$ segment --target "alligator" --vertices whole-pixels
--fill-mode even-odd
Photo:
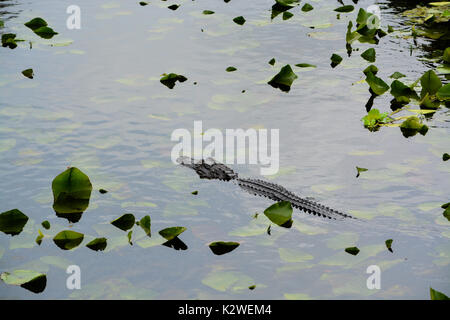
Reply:
[[[357,219],[349,215],[323,205],[309,199],[299,197],[282,186],[277,184],[258,179],[248,178],[240,178],[237,173],[230,168],[221,163],[217,162],[213,158],[203,159],[196,162],[194,159],[187,157],[181,157],[176,161],[181,165],[193,169],[199,176],[202,179],[229,181],[235,182],[241,188],[247,192],[254,195],[264,197],[278,202],[283,201],[287,201],[291,203],[292,207],[296,208],[305,212],[311,214],[326,218],[337,220],[348,218]]]

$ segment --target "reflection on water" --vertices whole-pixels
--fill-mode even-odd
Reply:
[[[20,278],[27,283],[45,273],[50,279],[39,296],[20,287],[0,282],[0,297],[9,298],[238,299],[428,298],[430,286],[441,292],[450,293],[448,223],[440,206],[447,201],[449,162],[442,162],[442,154],[448,151],[448,110],[444,106],[423,120],[429,128],[427,134],[404,138],[401,129],[384,127],[373,133],[364,128],[361,119],[370,108],[390,112],[390,95],[374,96],[369,92],[363,71],[370,64],[359,57],[368,47],[376,47],[378,76],[387,80],[396,71],[405,74],[404,83],[411,84],[437,62],[425,60],[449,45],[442,40],[406,39],[396,33],[383,37],[378,45],[354,43],[348,58],[345,37],[349,21],[355,21],[357,11],[337,16],[333,10],[339,3],[319,0],[309,13],[293,7],[293,17],[285,21],[271,1],[232,2],[182,1],[175,12],[163,2],[141,7],[137,3],[117,1],[82,1],[82,30],[66,30],[65,3],[44,0],[37,2],[0,1],[1,33],[14,33],[22,40],[14,50],[0,47],[0,193],[1,213],[17,207],[29,218],[18,236],[0,235],[0,271],[29,270],[36,272]],[[289,229],[277,226],[262,212],[274,202],[264,198],[247,195],[227,182],[197,179],[195,173],[171,163],[171,133],[178,128],[191,128],[194,120],[202,120],[207,128],[280,128],[280,172],[266,179],[302,196],[354,215],[358,220],[331,221],[294,211]],[[124,231],[110,222],[130,212],[138,219],[149,215],[152,230],[165,230],[175,225],[187,228],[182,237],[168,240],[159,234],[134,225]],[[51,181],[67,168],[79,168],[89,179],[91,187],[79,194],[70,187],[54,196]],[[411,1],[378,1],[382,8],[382,26],[403,30],[409,28],[405,19],[394,13],[411,8]],[[287,94],[266,84],[288,63],[297,77]],[[42,39],[22,24],[38,16],[44,17],[58,34],[51,39]],[[77,264],[82,270],[82,290],[66,290],[66,267]],[[378,265],[382,271],[381,291],[366,289],[367,266]],[[235,249],[222,255],[211,254],[208,244],[221,241],[240,244]],[[183,75],[182,81],[169,90],[161,81],[165,74]],[[249,165],[232,165],[243,176],[259,176],[259,168]],[[335,69],[329,66],[333,52],[345,58]],[[102,238],[100,250],[92,250],[85,245]],[[20,72],[32,67],[34,79],[25,78]],[[244,15],[247,23],[235,25],[233,18]],[[356,8],[366,8],[375,1],[359,1]],[[361,250],[354,256],[344,251],[354,246]],[[355,179],[355,167],[368,168]],[[40,225],[45,219],[52,223],[48,231]],[[317,68],[299,68],[295,64],[313,64]],[[236,72],[225,72],[227,66],[236,66]],[[210,16],[201,14],[206,9],[216,12]],[[53,240],[59,233],[59,241],[64,251]],[[391,251],[384,243],[392,238]],[[67,215],[69,222],[54,215]],[[39,230],[44,235],[38,247]]]

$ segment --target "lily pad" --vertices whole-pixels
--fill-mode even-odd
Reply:
[[[127,213],[129,214],[125,214],[118,218],[112,221],[111,220],[111,224],[120,229],[124,231],[126,231],[130,229],[134,226],[135,222],[135,217],[133,214]]]
[[[450,159],[450,155],[448,153],[444,153],[442,157],[443,161],[448,161]]]
[[[151,236],[151,219],[149,215],[147,215],[141,219],[138,224],[143,229],[147,236]]]
[[[108,192],[107,190],[103,189],[99,189],[99,192],[102,194],[104,194]]]
[[[401,78],[405,77],[407,76],[399,72],[394,72],[393,74],[388,77],[394,79],[396,79],[397,80]]]
[[[438,90],[436,95],[438,99],[445,101],[446,101],[450,100],[450,84],[447,84],[443,86]]]
[[[52,28],[46,26],[33,30],[35,31],[33,32],[42,38],[46,39],[50,39],[54,37],[53,36],[57,35],[59,33],[55,32]]]
[[[366,50],[361,54],[361,57],[367,61],[374,63],[376,59],[376,52],[374,48],[370,48]]]
[[[11,49],[13,49],[17,47],[17,45],[16,41],[18,41],[16,38],[16,34],[8,33],[6,34],[2,34],[1,40],[2,44],[2,47],[7,47]]]
[[[336,54],[332,54],[331,59],[330,57],[331,61],[331,65],[333,69],[334,68],[341,63],[343,59],[340,55]]]
[[[382,113],[377,109],[371,109],[366,116],[365,115],[362,119],[364,126],[370,130],[371,131],[376,131],[379,127],[381,125],[389,122],[388,114],[385,112],[386,113]]]
[[[314,8],[313,6],[308,3],[306,3],[302,6],[301,10],[304,12],[308,12],[313,10]]]
[[[345,253],[346,252],[352,255],[356,255],[361,251],[356,247],[349,247],[345,249]]]
[[[39,28],[48,26],[48,23],[43,19],[39,17],[38,17],[31,20],[24,24],[26,26],[32,30],[34,31],[35,30],[39,29]]]
[[[23,70],[22,73],[24,76],[30,79],[33,79],[34,75],[33,69],[25,69],[27,70]]]
[[[237,70],[238,69],[232,66],[229,67],[227,67],[226,70],[228,72],[233,72]]]
[[[222,255],[230,252],[237,248],[240,244],[237,242],[227,242],[220,241],[216,242],[213,242],[209,244],[209,247],[214,254],[217,255]]]
[[[187,229],[184,227],[170,227],[159,231],[159,234],[167,240],[169,240],[169,241],[177,237]]]
[[[97,251],[104,251],[107,246],[107,239],[103,237],[101,238],[97,238],[89,242],[89,243],[85,246],[92,250]]]
[[[380,78],[376,77],[372,72],[368,72],[366,76],[366,81],[369,85],[373,93],[377,95],[381,95],[388,91],[390,87]]]
[[[175,4],[168,6],[168,8],[174,11],[178,9],[180,6],[181,5]]]
[[[283,13],[282,19],[284,20],[288,20],[294,16],[294,14],[290,13],[292,12],[286,11],[284,12]]]
[[[243,16],[237,16],[239,17],[235,17],[233,20],[236,24],[241,25],[245,24],[246,20]]]
[[[294,80],[298,78],[298,77],[293,71],[290,65],[283,66],[279,73],[272,78],[268,83],[270,85],[275,88],[279,88],[281,90],[285,92],[289,92],[292,84]]]
[[[41,224],[46,230],[50,229],[51,225],[50,225],[49,221],[45,220],[47,221],[43,221]]]
[[[393,239],[389,239],[385,241],[385,242],[387,249],[391,252],[393,252],[392,247]]]
[[[426,125],[422,124],[419,118],[415,116],[409,116],[400,126],[400,128],[404,136],[407,137],[413,136],[417,134],[418,132],[422,135],[426,134],[428,130],[428,128]]]
[[[18,209],[13,209],[0,214],[0,231],[13,236],[21,233],[29,218]]]
[[[264,213],[270,221],[280,226],[287,226],[291,224],[292,218],[292,213],[293,211],[291,203],[286,201],[282,201],[272,205],[265,210]]]
[[[173,89],[177,81],[183,83],[181,82],[185,82],[187,79],[185,76],[176,74],[175,73],[171,73],[167,74],[163,74],[163,77],[159,81],[170,89]]]
[[[60,232],[53,238],[53,240],[58,247],[64,250],[70,250],[78,246],[83,241],[84,237],[84,234],[69,230],[65,230]]]
[[[204,10],[203,13],[205,15],[211,15],[215,13],[214,11],[208,10]]]
[[[340,13],[348,13],[353,11],[354,10],[354,6],[352,5],[344,5],[340,7],[339,7],[333,10]]]
[[[276,61],[275,58],[272,58],[268,63],[273,66],[274,65]]]
[[[54,200],[53,207],[57,215],[57,216],[66,218],[71,222],[76,222],[80,219],[82,214],[88,207],[92,189],[92,185],[87,175],[86,175],[76,167],[71,167],[57,176],[52,183],[52,188]]]
[[[20,286],[34,293],[40,293],[44,291],[46,286],[47,280],[46,275],[42,273],[37,272],[28,270],[16,270],[11,273],[7,272],[4,272],[0,275],[0,279],[9,285],[13,285]]]
[[[450,298],[444,294],[440,292],[435,290],[430,287],[430,299],[433,300],[450,300]]]
[[[306,63],[301,63],[294,65],[301,68],[316,68],[316,65],[314,65]]]
[[[44,239],[44,234],[39,230],[38,231],[38,236],[35,241],[39,246],[42,242],[43,237]]]
[[[436,94],[442,86],[442,82],[433,70],[429,70],[420,78],[420,82],[422,87],[421,96],[422,99],[427,93],[430,97]]]

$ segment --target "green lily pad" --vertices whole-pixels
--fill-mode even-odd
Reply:
[[[69,230],[65,230],[60,232],[53,238],[53,240],[58,247],[64,250],[70,250],[78,246],[83,241],[84,237],[84,234]]]
[[[240,244],[237,242],[227,242],[220,241],[216,242],[213,242],[209,244],[209,247],[214,254],[217,255],[222,255],[230,252],[237,248]]]
[[[112,221],[111,220],[111,224],[120,229],[124,231],[126,231],[130,229],[134,226],[135,222],[135,217],[133,214],[127,213],[129,214],[125,214],[118,218]]]
[[[301,68],[316,68],[316,65],[314,65],[306,63],[301,63],[294,65]]]
[[[145,6],[149,4],[150,3],[142,1],[138,3],[142,6]]]
[[[372,65],[368,66],[365,70],[364,68],[363,72],[367,77],[368,72],[372,72],[373,75],[376,75],[378,72],[379,70],[375,65]]]
[[[282,67],[279,73],[272,78],[268,83],[270,85],[275,88],[279,88],[281,90],[285,92],[289,92],[292,84],[294,80],[298,78],[298,77],[293,71],[290,65],[285,65],[287,66]]]
[[[38,236],[35,241],[39,246],[42,242],[43,237],[44,239],[44,234],[39,230],[38,231]]]
[[[449,297],[442,293],[433,289],[430,286],[430,299],[433,300],[450,300]]]
[[[52,28],[45,26],[37,29],[33,30],[35,34],[36,34],[42,38],[46,39],[50,39],[54,37],[53,36],[57,35],[58,33],[53,30]]]
[[[450,84],[447,84],[443,86],[438,90],[436,95],[438,99],[445,101],[446,101],[450,100]]]
[[[333,10],[340,13],[348,13],[353,11],[354,10],[354,6],[352,5],[344,5],[340,7],[339,7]]]
[[[21,233],[29,218],[18,209],[13,209],[0,214],[0,231],[13,236]]]
[[[331,59],[330,57],[331,63],[332,68],[334,68],[341,63],[343,59],[340,55],[336,54],[332,54]]]
[[[407,76],[399,72],[394,72],[393,74],[388,77],[394,79],[396,79],[397,80],[401,78],[405,77]]]
[[[187,229],[184,227],[168,227],[170,228],[166,228],[160,231],[159,232],[160,235],[167,240],[172,240],[177,237]]]
[[[211,15],[215,13],[214,11],[208,10],[204,10],[203,13],[205,15]]]
[[[347,247],[349,248],[345,248],[345,252],[346,252],[352,255],[356,255],[361,251],[356,247]]]
[[[35,30],[39,29],[39,28],[48,26],[47,22],[43,19],[39,17],[38,17],[31,20],[24,24],[26,26],[32,30],[34,31]]]
[[[71,222],[76,222],[81,218],[81,214],[87,209],[89,202],[92,189],[92,185],[87,175],[86,175],[76,167],[71,167],[57,176],[52,183],[52,188],[54,200],[53,207],[57,215],[57,216],[66,218]]]
[[[398,80],[394,80],[391,84],[391,89],[390,93],[395,97],[397,101],[409,101],[410,98],[413,98],[418,99],[417,93],[410,87],[404,84],[400,81]]]
[[[99,192],[102,194],[104,194],[108,192],[107,190],[103,189],[99,189]]]
[[[385,241],[385,242],[387,249],[391,252],[393,252],[392,247],[393,239],[389,239]]]
[[[34,75],[33,69],[25,69],[27,70],[23,70],[22,73],[24,76],[30,79],[33,79]]]
[[[149,215],[147,215],[141,219],[138,224],[143,229],[147,236],[151,236],[151,219]]]
[[[47,280],[46,275],[42,273],[37,272],[28,270],[16,270],[11,273],[7,272],[4,272],[0,275],[0,279],[9,285],[13,285],[20,286],[34,293],[39,293],[44,291],[46,286]]]
[[[127,235],[128,241],[128,242],[131,246],[132,244],[133,246],[132,239],[133,230],[130,230]]]
[[[291,203],[286,201],[282,201],[272,205],[265,210],[264,213],[270,221],[280,226],[287,226],[291,224],[292,218],[292,213],[293,211]]]
[[[446,219],[447,218],[448,221],[450,221],[450,207],[448,207],[444,210],[443,215]]]
[[[376,52],[374,48],[370,48],[366,50],[361,54],[361,57],[367,61],[374,63],[376,59]]]
[[[196,195],[198,195],[198,191],[197,190],[192,192],[191,193],[191,194]]]
[[[380,125],[387,123],[390,121],[386,112],[384,113],[379,113],[381,112],[377,109],[371,109],[366,116],[365,116],[361,119],[364,123],[364,127],[372,131],[374,131],[378,129]]]
[[[429,70],[420,78],[420,82],[422,87],[421,96],[422,99],[427,93],[430,97],[436,94],[442,86],[442,82],[433,70]]]
[[[373,93],[377,95],[381,95],[388,91],[390,87],[380,78],[376,77],[372,72],[368,72],[366,76],[366,81],[369,85]]]
[[[177,81],[181,83],[186,81],[187,79],[185,76],[176,74],[174,73],[171,73],[167,74],[163,74],[163,77],[159,81],[170,89],[173,89]]]
[[[235,17],[233,20],[236,24],[241,25],[243,25],[246,21],[244,17],[242,16],[237,16],[239,17]]]
[[[2,47],[7,47],[11,49],[13,49],[17,47],[17,45],[16,41],[18,41],[16,38],[16,34],[8,33],[6,34],[2,34],[1,40],[2,44]]]
[[[89,242],[89,243],[85,246],[92,250],[97,251],[104,251],[107,246],[107,239],[103,237],[101,238],[97,238]]]
[[[273,66],[274,65],[276,61],[275,58],[272,58],[268,63]]]
[[[314,8],[313,6],[308,3],[306,3],[302,6],[301,10],[304,12],[308,12],[313,10]]]
[[[450,159],[450,155],[448,153],[444,153],[442,157],[443,161],[448,161]]]
[[[367,170],[369,169],[358,167],[356,165],[357,173],[356,178],[357,178],[359,177],[361,172],[369,171]]]
[[[50,221],[45,220],[47,221],[44,221],[40,224],[47,230],[49,230],[51,226],[49,222]]]
[[[282,19],[284,20],[288,20],[294,16],[294,14],[290,13],[292,12],[286,11],[284,12],[283,13]]]
[[[175,4],[168,6],[168,8],[174,11],[178,9],[180,6],[181,5]]]
[[[238,69],[232,66],[229,67],[227,67],[226,70],[228,72],[233,72],[237,70]]]
[[[419,118],[415,116],[409,116],[400,126],[400,130],[401,128],[402,134],[406,137],[415,136],[418,132],[423,135],[427,134],[428,128],[426,125],[422,124]]]

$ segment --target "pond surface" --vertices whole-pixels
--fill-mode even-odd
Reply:
[[[365,129],[360,119],[367,114],[365,106],[370,94],[362,70],[370,64],[359,56],[366,48],[376,47],[379,76],[386,80],[395,70],[405,74],[404,83],[411,83],[436,65],[429,59],[432,40],[418,40],[418,45],[393,33],[381,39],[378,45],[355,43],[359,51],[348,58],[344,42],[348,22],[356,19],[357,11],[336,16],[337,1],[310,1],[315,10],[307,12],[292,8],[293,18],[284,21],[281,15],[271,21],[271,1],[178,1],[178,10],[167,9],[173,2],[154,1],[143,7],[135,1],[77,1],[81,9],[81,30],[66,29],[68,1],[0,1],[0,10],[5,30],[30,41],[20,43],[16,49],[0,48],[0,212],[18,208],[30,218],[22,233],[14,237],[0,233],[0,271],[26,269],[47,273],[46,291],[38,294],[0,282],[0,299],[414,299],[429,299],[429,288],[450,293],[450,223],[443,215],[441,205],[449,201],[450,163],[442,161],[442,154],[450,151],[449,109],[443,106],[425,120],[429,130],[425,136],[404,137],[399,128],[382,127],[377,133]],[[172,132],[179,127],[193,131],[195,120],[203,120],[203,128],[257,128],[280,129],[280,173],[265,178],[296,193],[355,216],[358,220],[332,221],[294,210],[292,227],[288,229],[272,225],[270,236],[267,232],[270,221],[261,213],[274,202],[245,193],[233,183],[202,180],[192,171],[171,163]],[[75,166],[87,174],[94,185],[89,207],[76,224],[54,215],[51,181],[69,166]],[[130,246],[126,233],[109,223],[125,213],[132,213],[139,219],[151,215],[152,237],[147,237],[142,229],[135,227]],[[355,9],[380,4],[382,27],[407,28],[399,8],[386,1],[359,1]],[[160,245],[158,229],[181,225],[188,229],[179,237],[189,249],[180,251]],[[82,246],[63,252],[52,240],[53,236],[65,228],[86,234]],[[266,84],[286,64],[290,64],[298,76],[288,94]],[[50,40],[41,39],[22,24],[35,17],[43,17],[58,34]],[[207,246],[212,241],[237,241],[241,245],[232,252],[218,257]],[[81,290],[66,289],[67,266],[78,265],[81,270]],[[381,270],[381,290],[368,290],[366,268],[377,264]],[[189,78],[170,89],[160,83],[161,74],[174,72]],[[259,165],[230,165],[243,177],[260,177]],[[107,237],[109,246],[102,253],[89,250],[84,244],[96,237]],[[386,94],[375,99],[374,108],[390,113],[390,98]],[[345,58],[337,68],[330,68],[330,57],[334,52]],[[357,256],[349,255],[343,249],[356,246],[361,250]],[[20,71],[33,67],[34,79],[25,78]],[[39,229],[46,235],[41,245],[35,243]],[[247,23],[236,25],[231,19],[243,15]],[[318,68],[294,68],[294,64],[311,63]],[[52,224],[48,231],[39,225],[46,219]],[[356,166],[369,169],[356,178]],[[393,239],[392,253],[385,246],[386,239]],[[238,68],[234,73],[224,71],[229,65]],[[215,14],[203,15],[203,10],[213,10]],[[101,188],[109,190],[105,195],[97,192]],[[274,67],[267,63],[275,57]]]

